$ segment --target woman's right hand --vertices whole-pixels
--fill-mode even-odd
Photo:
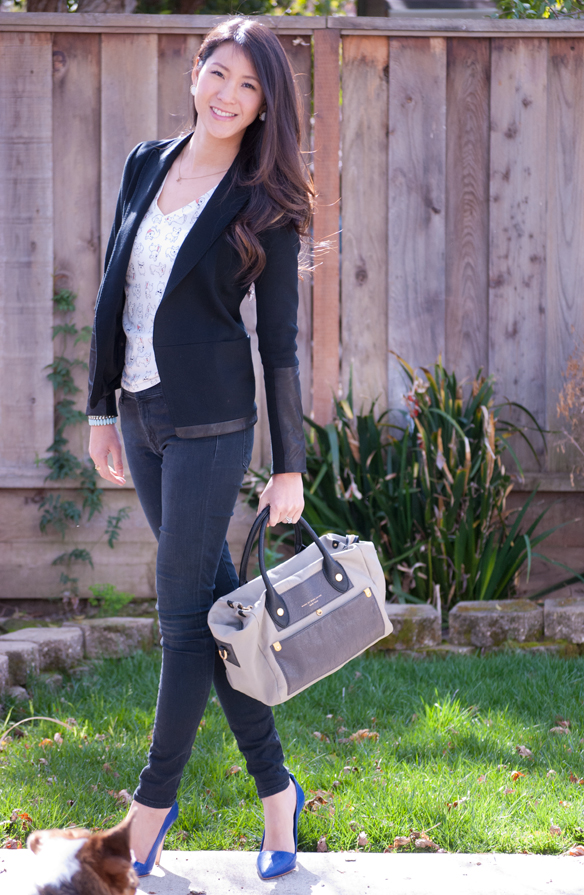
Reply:
[[[123,469],[121,440],[115,424],[102,426],[90,426],[89,453],[101,478],[121,486],[126,482]],[[111,452],[113,463],[113,469],[108,463],[108,457]]]

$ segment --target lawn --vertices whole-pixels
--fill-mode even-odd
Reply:
[[[458,657],[418,661],[405,658],[389,659],[381,654],[360,658],[275,711],[288,762],[312,800],[300,823],[300,850],[313,851],[323,835],[329,850],[355,849],[361,831],[368,837],[364,848],[380,852],[411,831],[425,831],[438,846],[449,851],[559,853],[584,840],[584,687],[584,658],[566,660],[555,656],[500,653],[484,658]],[[115,824],[126,812],[120,790],[132,791],[146,758],[153,717],[160,658],[160,653],[94,664],[83,679],[71,679],[56,695],[36,681],[30,685],[35,698],[24,708],[6,699],[2,713],[4,728],[30,714],[76,719],[71,731],[46,721],[24,724],[25,737],[13,736],[0,753],[0,845],[10,838],[25,842],[28,829],[73,825],[100,828]],[[262,830],[261,806],[231,734],[217,701],[210,701],[179,793],[180,817],[165,843],[171,849],[258,849]],[[362,738],[349,739],[359,730]]]

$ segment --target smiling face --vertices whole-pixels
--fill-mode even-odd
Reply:
[[[232,42],[225,42],[217,47],[212,54],[199,69],[193,70],[193,82],[196,86],[195,103],[197,114],[197,127],[202,125],[213,137],[221,139],[241,137],[246,128],[255,120],[264,107],[264,95],[253,64],[242,50]]]

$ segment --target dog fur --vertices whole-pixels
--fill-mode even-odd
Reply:
[[[134,895],[139,882],[133,868],[129,844],[131,818],[127,818],[119,824],[109,830],[93,834],[86,829],[45,830],[32,833],[27,841],[27,846],[37,857],[34,872],[35,895]]]

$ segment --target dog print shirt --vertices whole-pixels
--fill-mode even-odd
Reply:
[[[163,183],[141,222],[136,235],[126,275],[125,288],[125,305],[123,315],[123,327],[126,337],[125,361],[121,385],[127,391],[136,392],[149,388],[160,382],[153,349],[153,332],[155,315],[164,293],[175,258],[186,236],[203,210],[214,191],[215,186],[198,199],[167,215],[163,215],[158,206],[158,199],[163,188]]]

